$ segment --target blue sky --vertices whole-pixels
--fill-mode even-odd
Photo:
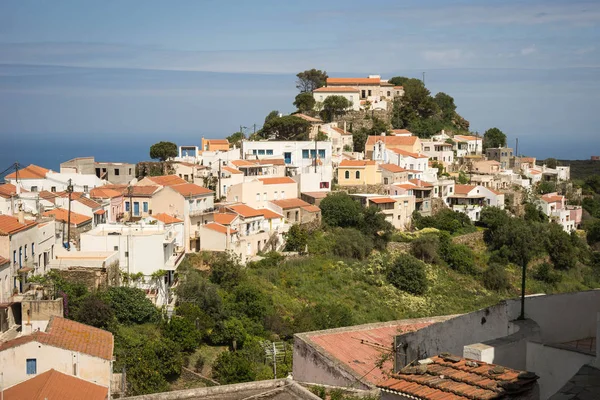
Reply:
[[[506,132],[512,142],[518,136],[524,152],[532,155],[583,158],[600,152],[600,44],[600,1],[404,1],[398,0],[350,1],[229,1],[205,0],[168,2],[147,0],[111,1],[51,1],[3,0],[0,4],[0,134],[23,143],[52,135],[61,140],[82,140],[87,137],[115,138],[145,145],[149,138],[166,138],[182,144],[197,143],[201,136],[224,137],[244,125],[260,124],[269,110],[293,111],[292,102],[295,95],[294,75],[299,71],[315,67],[337,76],[380,74],[384,77],[403,75],[419,77],[426,71],[426,84],[434,92],[443,91],[455,97],[459,112],[480,132],[495,125]]]

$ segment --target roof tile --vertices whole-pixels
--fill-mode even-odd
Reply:
[[[296,184],[296,180],[295,182],[291,177],[269,177],[267,178],[257,178],[261,181],[266,185],[281,184]]]
[[[73,400],[81,399],[92,400],[104,400],[108,398],[108,388],[103,386],[92,383],[76,377],[64,374],[53,369],[49,370],[32,378],[4,390],[3,395],[3,400],[20,400],[24,399],[33,400],[45,400],[50,399]]]
[[[68,222],[69,211],[62,208],[56,208],[51,210],[50,210],[43,213],[44,216],[52,216],[58,221],[66,223]],[[79,214],[71,211],[71,215],[70,221],[71,225],[80,225],[91,221],[93,219],[85,215]]]
[[[169,187],[185,197],[191,197],[205,195],[213,194],[213,191],[207,188],[191,183],[186,183],[182,184],[176,185]]]
[[[0,214],[0,235],[4,236],[11,235],[30,228],[38,224],[34,221],[25,220],[23,224],[20,223],[17,217],[6,215]]]
[[[33,164],[31,164],[24,168],[10,174],[5,177],[5,179],[21,179],[44,179],[47,173],[51,171],[47,169]]]

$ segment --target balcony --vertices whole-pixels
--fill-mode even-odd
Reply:
[[[200,208],[192,209],[189,211],[189,215],[190,217],[194,217],[202,215],[213,212],[215,211],[215,207],[209,207],[207,208]]]
[[[165,269],[168,270],[176,270],[178,266],[179,266],[185,255],[183,252],[179,254],[175,254],[168,258],[166,262],[165,263]]]

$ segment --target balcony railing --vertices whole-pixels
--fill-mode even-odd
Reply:
[[[204,214],[213,212],[215,211],[215,207],[209,207],[207,208],[197,209],[193,209],[189,211],[189,216],[192,217],[199,216]]]

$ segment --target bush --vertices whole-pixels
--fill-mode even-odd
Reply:
[[[347,194],[343,192],[329,193],[321,202],[319,206],[321,208],[322,218],[324,223],[332,227],[357,227],[360,221],[361,209],[361,205]]]
[[[79,322],[99,328],[104,329],[110,329],[115,319],[114,313],[111,307],[96,295],[89,295],[84,299],[79,308],[75,319]]]
[[[546,237],[546,250],[555,269],[566,270],[574,268],[577,263],[577,251],[569,234],[564,231],[561,226],[555,223],[552,223],[547,226]]]
[[[230,288],[236,286],[243,279],[244,275],[241,264],[240,264],[238,259],[232,254],[228,253],[217,253],[211,262],[210,265],[211,272],[209,278],[211,282],[226,288]]]
[[[200,354],[196,360],[195,364],[194,365],[196,372],[201,373],[206,363],[206,359],[204,355]]]
[[[256,380],[256,374],[254,370],[252,362],[241,352],[232,352],[226,351],[219,354],[212,368],[213,377],[221,384],[231,384],[245,382],[250,382]]]
[[[472,274],[476,273],[474,262],[474,255],[472,250],[467,245],[449,243],[442,255],[443,259],[447,263],[449,267],[456,271],[461,273]]]
[[[170,321],[163,323],[163,333],[165,337],[171,340],[179,346],[182,351],[190,353],[194,351],[199,345],[202,338],[202,334],[196,327],[194,323],[182,317],[177,316],[173,316]]]
[[[343,258],[352,258],[361,260],[366,258],[371,254],[373,247],[373,243],[371,239],[355,229],[351,228],[342,228],[334,231],[332,235],[333,245],[332,251],[336,255]]]
[[[553,269],[551,264],[547,263],[543,263],[538,266],[534,272],[533,277],[535,279],[546,283],[551,285],[555,285],[562,281],[562,275],[558,272]]]
[[[429,217],[424,217],[419,213],[417,211],[413,212],[413,224],[417,229],[432,228],[446,231],[452,234],[473,232],[475,228],[467,215],[463,213],[454,211],[446,208],[437,213],[435,216]]]
[[[285,234],[286,238],[286,242],[285,251],[305,252],[306,247],[308,239],[308,234],[307,230],[298,224],[295,224],[290,227],[289,231]]]
[[[511,288],[509,276],[505,268],[501,265],[495,264],[491,264],[483,273],[483,283],[486,288],[490,290],[499,291],[507,290]]]
[[[146,296],[145,292],[141,289],[126,287],[109,287],[106,291],[101,293],[100,297],[104,302],[108,304],[113,311],[118,322],[124,324],[141,324],[149,322],[156,322],[159,318],[159,314],[158,310]]]
[[[440,241],[438,236],[429,234],[427,235],[423,235],[419,237],[412,241],[411,248],[411,253],[417,258],[427,263],[432,263],[439,264],[441,260],[439,254]]]
[[[340,303],[335,303],[331,304],[318,304],[314,306],[305,307],[299,314],[297,314],[295,323],[297,331],[301,332],[319,330],[329,329],[353,325],[354,323],[351,310],[346,306]]]
[[[393,262],[390,266],[387,274],[387,278],[390,283],[400,290],[417,295],[421,295],[425,293],[428,285],[425,270],[425,264],[421,261],[410,255],[406,254],[400,254]]]

